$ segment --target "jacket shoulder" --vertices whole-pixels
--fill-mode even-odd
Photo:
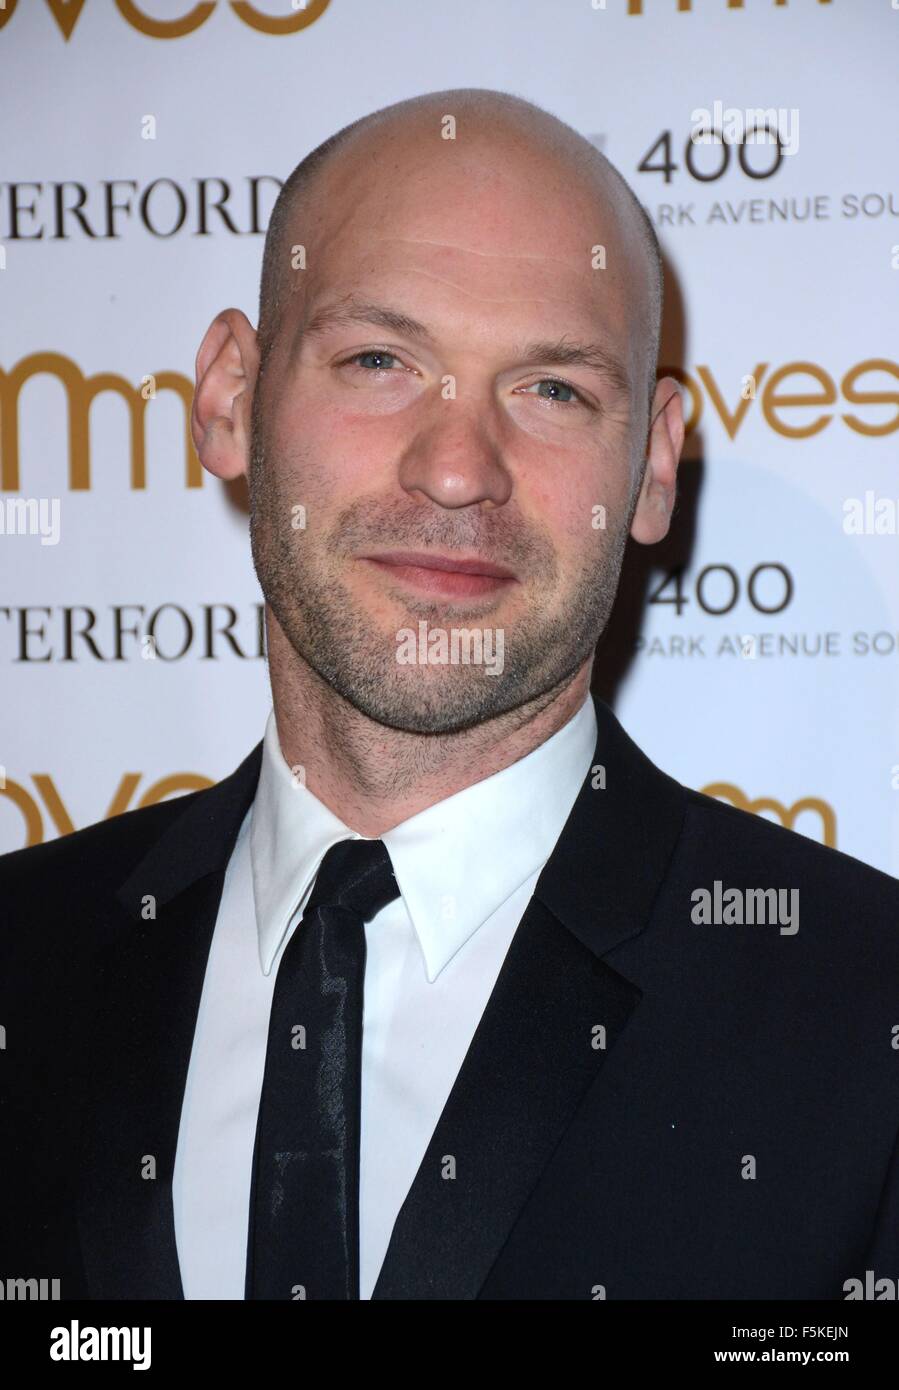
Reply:
[[[899,879],[845,852],[819,842],[800,832],[772,822],[754,813],[685,787],[686,805],[685,831],[689,842],[703,853],[713,869],[715,860],[730,873],[740,864],[744,878],[758,879],[761,873],[785,872],[796,886],[814,887],[816,895],[827,893],[852,904],[861,912],[866,904],[877,903],[896,914],[895,922],[899,927]]]
[[[0,854],[0,896],[7,907],[16,899],[26,896],[31,900],[49,895],[68,896],[77,886],[85,885],[95,895],[105,884],[111,888],[116,887],[139,862],[151,844],[182,816],[191,804],[209,793],[209,788],[188,793],[147,807],[133,809],[47,842]]]

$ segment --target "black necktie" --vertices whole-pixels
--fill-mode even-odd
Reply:
[[[400,894],[387,851],[379,840],[345,840],[330,848],[323,859],[308,904],[283,953],[275,982],[256,1138],[250,1210],[246,1291],[247,1299],[359,1299],[359,1169],[363,987],[366,949],[364,923]]]

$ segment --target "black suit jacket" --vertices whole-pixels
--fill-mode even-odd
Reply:
[[[380,1299],[843,1299],[848,1279],[899,1278],[899,1050],[899,882],[859,861],[681,786],[643,754],[599,699],[595,763],[605,766],[605,789],[588,776],[521,922],[434,1135],[398,1217],[373,1297]],[[258,780],[261,744],[220,784],[0,858],[0,1021],[4,1026],[0,1277],[59,1277],[63,1298],[182,1299],[170,1194],[180,1110],[206,962],[229,855]],[[694,889],[798,888],[799,931],[784,935],[777,925],[702,925],[692,922]],[[141,915],[145,895],[156,898],[155,921]],[[146,1155],[155,1159],[155,1179],[141,1176]],[[456,1178],[444,1178],[446,1154],[455,1157]]]

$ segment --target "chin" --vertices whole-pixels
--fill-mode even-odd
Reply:
[[[500,685],[488,690],[479,685],[456,690],[438,687],[434,682],[425,681],[417,689],[404,682],[386,693],[383,683],[375,690],[345,690],[339,691],[353,706],[369,718],[385,727],[412,734],[448,734],[465,731],[510,708],[516,703]],[[482,680],[494,682],[502,678],[485,676]]]

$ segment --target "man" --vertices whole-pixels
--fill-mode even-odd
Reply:
[[[843,1298],[866,1273],[899,1278],[899,999],[899,885],[884,873],[683,787],[653,765],[589,688],[595,647],[613,605],[626,537],[652,544],[668,531],[684,425],[676,383],[655,378],[661,296],[657,243],[639,204],[607,161],[568,126],[520,99],[476,89],[438,93],[389,107],[343,130],[298,166],[281,192],[265,242],[258,335],[236,308],[218,315],[199,348],[192,432],[204,467],[223,480],[249,475],[253,558],[264,594],[273,708],[262,743],[219,785],[6,857],[2,866],[6,1245],[1,1273],[60,1277],[62,1298],[409,1299]]]

